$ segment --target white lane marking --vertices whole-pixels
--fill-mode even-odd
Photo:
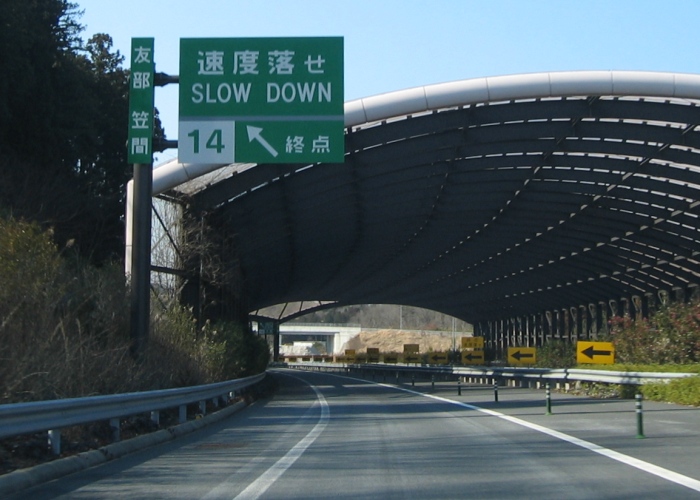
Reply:
[[[696,491],[700,492],[700,481],[673,471],[601,446],[558,431],[492,410],[434,395],[421,393],[413,390],[383,383],[364,381],[385,387],[455,405],[496,417],[570,443],[635,468]],[[338,377],[361,381],[358,378],[333,375]]]
[[[318,422],[311,431],[281,458],[240,493],[234,500],[253,500],[257,499],[285,473],[316,439],[318,438],[325,428],[329,420],[330,411],[327,402],[322,394],[315,386],[300,378],[291,376],[306,383],[313,389],[316,394],[321,407],[321,415]]]

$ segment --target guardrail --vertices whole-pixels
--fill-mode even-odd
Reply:
[[[629,372],[582,369],[554,369],[501,367],[420,366],[373,364],[309,363],[289,363],[289,367],[308,368],[319,368],[358,370],[371,370],[383,372],[408,373],[419,373],[449,375],[474,379],[483,379],[483,383],[491,383],[495,380],[510,380],[514,382],[526,381],[539,387],[540,383],[570,384],[572,382],[593,382],[628,385],[640,385],[653,382],[667,382],[674,379],[698,376],[693,373]]]
[[[60,429],[71,426],[109,420],[113,431],[113,440],[119,441],[120,419],[144,413],[150,413],[151,420],[158,424],[160,410],[179,407],[179,423],[186,422],[186,409],[188,404],[199,403],[200,413],[205,414],[206,401],[212,400],[217,407],[220,400],[229,400],[238,392],[263,380],[266,372],[253,376],[212,384],[172,389],[78,398],[0,405],[0,438],[8,437],[37,432],[48,431],[50,444],[54,454],[60,454]]]

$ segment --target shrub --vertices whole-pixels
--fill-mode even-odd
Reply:
[[[555,368],[569,368],[576,365],[576,354],[575,345],[569,342],[558,340],[551,340],[537,350],[537,361],[536,366],[540,367]]]
[[[685,405],[700,406],[700,375],[681,379],[674,379],[667,383],[661,383],[645,384],[641,389],[642,393],[646,399],[658,401],[670,402]]]
[[[665,364],[672,363],[685,364],[700,361],[700,302],[694,301],[690,303],[673,303],[660,309],[648,320],[641,320],[633,321],[629,318],[614,317],[611,321],[611,337],[616,349],[616,359],[623,363],[658,363]]]
[[[253,375],[264,371],[270,359],[269,347],[265,339],[250,332],[246,327],[233,323],[223,322],[213,325],[206,324],[203,330],[207,341],[210,345],[209,362],[216,371],[217,377],[223,380]]]
[[[269,355],[267,344],[243,327],[228,325],[197,329],[191,312],[179,306],[165,306],[158,301],[152,301],[154,316],[150,339],[143,355],[136,360],[130,353],[131,338],[128,326],[129,310],[128,292],[121,266],[111,265],[96,268],[81,262],[65,248],[62,254],[51,241],[51,233],[42,231],[36,224],[0,218],[0,362],[0,403],[53,399],[167,388],[208,383],[261,372],[266,368]]]

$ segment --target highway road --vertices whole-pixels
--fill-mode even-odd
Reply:
[[[637,439],[634,401],[600,400],[553,393],[552,415],[545,415],[544,391],[501,387],[497,403],[490,387],[465,387],[458,397],[455,382],[417,382],[414,388],[408,379],[398,384],[320,373],[286,369],[274,372],[280,387],[274,397],[256,403],[232,417],[187,436],[23,492],[12,498],[131,499],[393,499],[458,498],[615,499],[646,498],[683,499],[700,497],[700,409],[645,402],[645,439]]]

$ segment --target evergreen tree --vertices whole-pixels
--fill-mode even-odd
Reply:
[[[61,246],[72,240],[81,254],[98,263],[121,256],[123,251],[123,219],[125,184],[132,173],[126,159],[128,100],[128,73],[122,66],[124,58],[112,49],[112,38],[105,34],[96,34],[84,45],[80,37],[83,28],[78,21],[81,14],[77,5],[66,0],[4,0],[0,13],[0,210],[53,228],[57,244]]]

